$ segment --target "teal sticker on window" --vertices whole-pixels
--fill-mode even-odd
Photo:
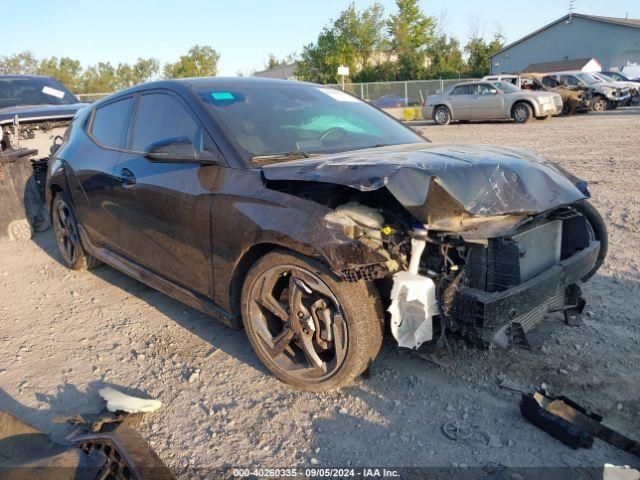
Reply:
[[[211,95],[214,100],[233,100],[234,98],[233,94],[230,92],[212,92]]]

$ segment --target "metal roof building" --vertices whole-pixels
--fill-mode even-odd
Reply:
[[[602,65],[603,69],[618,69],[630,64],[640,64],[640,20],[634,19],[606,17],[571,13],[508,45],[491,57],[491,74],[520,72],[532,64],[536,64],[595,58]]]

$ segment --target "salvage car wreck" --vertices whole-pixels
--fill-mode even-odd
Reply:
[[[48,77],[21,75],[0,75],[0,181],[5,185],[0,185],[3,191],[14,190],[11,194],[12,200],[8,199],[9,192],[4,194],[5,203],[0,209],[0,238],[7,233],[10,238],[28,237],[30,229],[40,230],[48,227],[48,216],[42,207],[48,160],[51,154],[61,143],[66,130],[76,112],[84,106],[76,97],[57,81]]]
[[[244,327],[256,354],[279,379],[303,389],[320,391],[343,386],[364,371],[380,350],[387,316],[392,333],[402,347],[415,348],[449,332],[457,332],[480,348],[526,343],[526,335],[550,312],[565,310],[567,321],[576,322],[584,305],[579,285],[596,272],[606,255],[607,239],[603,221],[588,201],[587,184],[529,151],[514,148],[435,146],[390,116],[343,92],[310,84],[259,79],[200,79],[148,83],[103,99],[76,116],[64,143],[50,162],[46,194],[64,264],[74,269],[93,268],[102,261],[229,324]]]
[[[388,255],[386,262],[375,265],[353,265],[338,272],[347,280],[381,278],[394,273],[394,290],[408,294],[406,301],[398,300],[390,307],[393,331],[401,346],[415,348],[432,337],[433,328],[461,330],[479,346],[506,345],[520,339],[551,311],[575,308],[583,303],[577,283],[591,275],[602,259],[600,241],[604,233],[597,212],[584,201],[588,193],[584,183],[526,150],[489,147],[451,147],[412,145],[357,152],[267,166],[263,170],[267,181],[319,182],[333,185],[340,184],[358,191],[346,205],[337,206],[336,211],[352,221],[344,222],[345,234]],[[391,207],[394,202],[375,198],[375,193],[388,194],[397,202],[395,211]],[[337,224],[335,212],[324,217],[328,225]],[[303,195],[305,185],[293,185],[297,195]],[[367,220],[376,218],[375,223],[360,219],[366,208]],[[429,297],[422,297],[426,291],[435,293]],[[353,197],[369,206],[354,203]],[[375,218],[378,210],[385,213]]]

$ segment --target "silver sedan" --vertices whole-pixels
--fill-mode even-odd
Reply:
[[[423,109],[423,118],[432,118],[437,124],[444,125],[457,120],[475,120],[512,119],[517,123],[525,123],[534,118],[545,119],[551,116],[560,114],[562,110],[562,99],[559,94],[552,92],[523,90],[509,83],[503,82],[470,82],[454,85],[441,94],[429,96]]]

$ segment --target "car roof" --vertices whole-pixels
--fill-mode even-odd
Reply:
[[[489,80],[477,79],[479,80],[464,82],[453,85],[452,86],[451,88],[454,88],[460,86],[475,85],[479,83],[491,83],[491,81]]]
[[[27,78],[38,79],[51,79],[55,80],[53,77],[41,75],[32,75],[12,74],[2,74],[1,76],[0,74],[0,79],[23,79]]]
[[[183,82],[191,85],[198,85],[196,86],[208,85],[227,84],[232,83],[238,85],[271,85],[294,86],[306,85],[311,86],[318,86],[316,84],[294,80],[289,80],[269,78],[259,77],[195,77],[189,78],[170,80],[171,81]]]
[[[323,85],[293,80],[286,80],[256,77],[195,77],[193,78],[167,79],[143,83],[111,94],[93,103],[91,107],[96,107],[122,97],[150,90],[161,89],[166,89],[180,91],[190,90],[194,87],[201,88],[215,88],[218,86],[223,85],[228,88],[231,84],[240,87],[252,85],[276,85],[288,87],[303,86],[310,86],[319,87]]]

